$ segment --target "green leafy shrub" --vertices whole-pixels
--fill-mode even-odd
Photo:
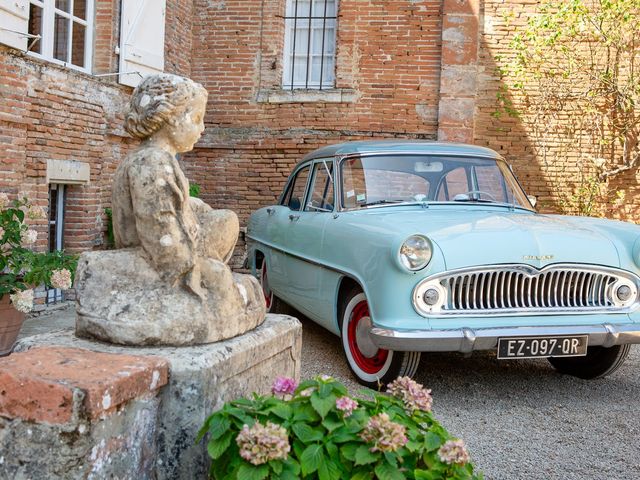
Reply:
[[[211,478],[252,480],[273,479],[394,479],[478,479],[463,442],[452,438],[431,414],[431,392],[409,378],[402,377],[391,383],[386,394],[366,390],[367,398],[350,398],[344,385],[327,376],[302,382],[297,388],[293,379],[280,378],[275,381],[271,397],[254,394],[251,399],[241,399],[230,402],[208,418],[198,437],[198,442],[208,433],[208,452],[212,459]]]
[[[189,195],[192,197],[199,198],[201,190],[201,186],[199,184],[195,183],[190,183],[189,186]]]
[[[34,294],[33,288],[42,284],[55,288],[67,289],[71,287],[77,264],[77,256],[68,255],[61,251],[43,253],[33,251],[29,247],[37,242],[37,231],[29,228],[28,220],[40,220],[46,218],[45,212],[42,208],[31,205],[27,198],[21,198],[10,201],[6,193],[0,193],[0,298],[8,293],[15,309],[25,312],[32,310]]]

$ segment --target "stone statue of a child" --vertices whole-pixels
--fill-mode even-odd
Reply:
[[[176,159],[175,154],[191,150],[203,131],[207,92],[202,86],[186,78],[163,74],[146,77],[133,93],[125,120],[125,128],[129,134],[144,141],[118,167],[114,177],[112,204],[114,234],[116,246],[129,260],[113,259],[129,271],[120,278],[138,276],[137,282],[149,284],[149,294],[154,300],[144,299],[148,304],[143,311],[138,303],[130,302],[116,315],[113,306],[104,314],[117,333],[104,334],[105,328],[82,329],[77,322],[77,332],[117,343],[158,344],[194,344],[221,340],[254,328],[265,319],[265,303],[259,283],[251,276],[232,273],[226,264],[233,252],[239,231],[239,222],[234,212],[227,210],[212,210],[207,204],[189,195],[189,184]],[[132,309],[143,315],[155,315],[159,318],[145,339],[145,328],[132,314]],[[91,318],[91,302],[79,299],[78,315]],[[82,259],[77,282],[81,289],[92,280],[92,275],[85,275]],[[125,297],[127,286],[114,286],[116,296]],[[151,301],[163,303],[164,307],[154,308]],[[162,332],[162,325],[174,330]],[[185,319],[172,319],[184,315]]]

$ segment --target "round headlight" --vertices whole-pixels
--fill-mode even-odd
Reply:
[[[432,255],[432,247],[430,241],[425,237],[421,235],[413,235],[408,237],[401,246],[399,252],[399,260],[402,265],[409,270],[414,271],[422,269],[430,262]]]

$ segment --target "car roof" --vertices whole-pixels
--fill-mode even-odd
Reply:
[[[502,158],[498,153],[488,148],[466,144],[445,142],[439,142],[423,140],[369,140],[365,141],[353,141],[325,146],[308,153],[299,163],[314,159],[355,154],[378,153],[421,153],[435,155],[457,155],[486,157],[498,159]]]

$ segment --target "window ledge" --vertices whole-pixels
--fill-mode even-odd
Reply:
[[[257,103],[281,104],[288,103],[310,103],[314,102],[321,103],[353,103],[357,100],[358,96],[356,91],[352,89],[329,89],[325,90],[309,89],[296,89],[292,90],[274,89],[262,89],[258,91]]]

